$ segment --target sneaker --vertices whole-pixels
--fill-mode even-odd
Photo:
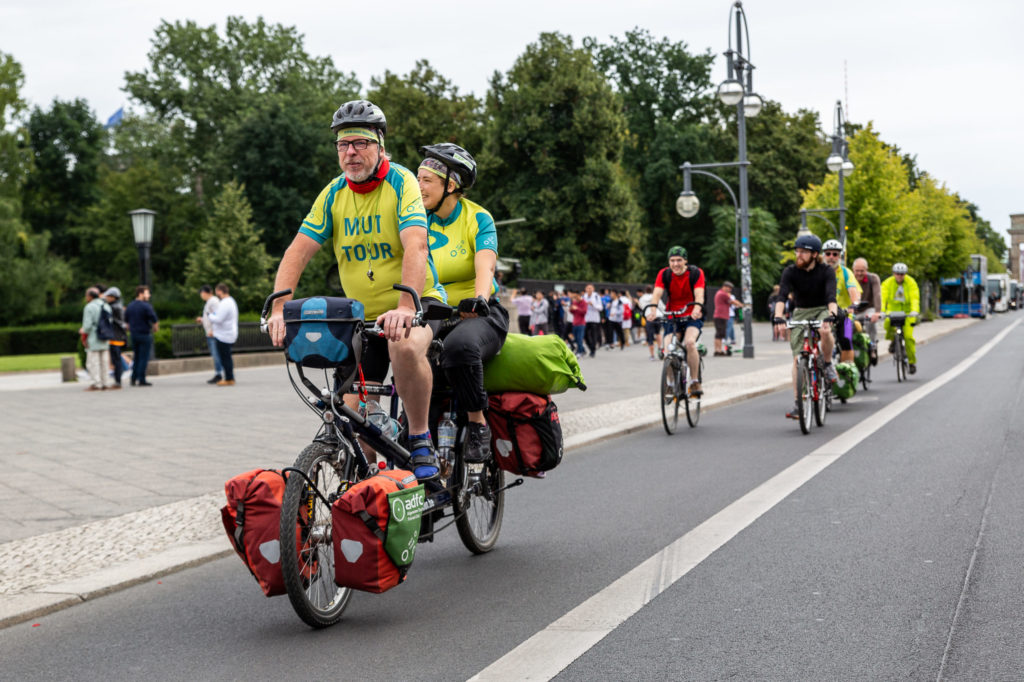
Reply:
[[[418,437],[411,440],[409,446],[414,475],[419,481],[424,482],[436,479],[440,472],[440,463],[434,451],[432,442],[427,437]]]
[[[694,398],[698,398],[702,396],[703,392],[702,387],[699,381],[695,380],[690,382],[689,389],[689,393],[690,397]]]
[[[786,417],[790,419],[798,420],[799,418],[800,405],[799,402],[795,402],[794,406],[790,411],[786,413]]]
[[[209,379],[206,383],[213,385],[218,383],[219,382],[223,379],[222,375],[218,374],[216,374],[213,378]]]
[[[467,463],[482,463],[488,461],[491,457],[492,453],[491,448],[491,432],[487,424],[480,424],[470,421],[467,425],[467,441],[463,457]]]
[[[216,385],[221,386],[231,386],[235,385],[235,380],[219,380]]]
[[[649,359],[650,361],[655,362],[659,362],[658,358],[654,357],[655,356],[650,356]]]
[[[836,369],[832,363],[827,363],[829,364],[825,364],[823,370],[827,379],[832,383],[835,383],[839,381],[839,378]]]
[[[915,374],[917,370],[916,365],[917,364],[911,363],[908,366],[908,371],[911,375]]]

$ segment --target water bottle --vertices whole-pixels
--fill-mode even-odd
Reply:
[[[456,438],[457,429],[454,420],[454,414],[450,412],[446,412],[438,423],[437,432],[438,448],[440,457],[447,462],[451,461]]]
[[[360,411],[365,411],[365,415],[368,422],[380,429],[383,435],[390,440],[396,440],[399,430],[398,422],[390,417],[377,400],[366,403],[365,408]]]

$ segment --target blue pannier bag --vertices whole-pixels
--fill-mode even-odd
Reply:
[[[313,297],[285,302],[284,319],[286,327],[285,350],[288,360],[304,367],[319,368],[340,368],[353,371],[360,361],[362,348],[362,331],[364,324],[364,307],[362,303],[353,299],[337,297]]]

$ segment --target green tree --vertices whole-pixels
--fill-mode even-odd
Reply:
[[[387,148],[396,162],[414,170],[421,159],[418,148],[425,145],[442,142],[452,142],[461,145],[478,158],[482,150],[482,103],[474,95],[461,95],[457,87],[439,73],[425,60],[419,60],[408,75],[402,77],[387,70],[381,78],[372,78],[368,98],[383,109],[388,119]]]
[[[708,52],[691,55],[685,42],[672,42],[666,38],[656,39],[646,29],[634,28],[621,38],[612,36],[607,44],[587,37],[583,45],[593,51],[595,62],[609,80],[620,97],[627,124],[622,164],[631,179],[650,236],[644,248],[648,272],[664,266],[666,249],[673,244],[684,242],[695,256],[703,252],[710,242],[712,226],[706,211],[692,219],[682,219],[674,209],[675,200],[683,186],[682,174],[678,167],[685,161],[701,162],[716,159],[715,150],[723,146],[721,128],[706,123],[717,115],[709,77],[714,57]]]
[[[203,284],[226,282],[231,286],[233,295],[241,309],[259,309],[265,298],[271,291],[272,283],[270,272],[276,261],[268,255],[259,238],[259,232],[252,220],[252,210],[241,186],[234,182],[225,184],[220,194],[213,202],[213,212],[209,225],[201,234],[195,249],[188,257],[185,268],[185,288],[188,293],[194,292]]]
[[[763,292],[768,291],[779,282],[782,266],[779,255],[782,238],[777,221],[771,213],[761,208],[753,208],[750,213],[751,273],[752,291]],[[713,240],[705,255],[702,265],[706,273],[714,282],[708,284],[717,286],[720,279],[730,279],[737,285],[737,292],[741,287],[741,274],[737,263],[739,242],[736,220],[736,212],[730,202],[730,206],[716,205],[709,210],[715,227]]]
[[[495,162],[493,186],[501,189],[490,198],[490,209],[495,215],[527,218],[525,225],[512,225],[501,232],[502,254],[524,259],[524,272],[530,276],[582,279],[609,277],[638,281],[647,277],[643,253],[648,234],[620,161],[626,127],[620,101],[594,63],[590,51],[574,47],[571,37],[544,32],[536,43],[531,43],[506,74],[494,73],[486,107],[489,115],[488,153]]]
[[[65,262],[49,253],[49,232],[35,233],[23,222],[20,196],[25,179],[32,166],[25,129],[21,117],[25,108],[20,92],[24,79],[20,64],[8,55],[0,52],[0,318],[7,324],[17,324],[43,312],[48,303],[58,303],[63,291],[70,284],[71,270]]]
[[[206,173],[212,170],[225,171],[222,163],[227,135],[266,97],[273,95],[299,108],[303,115],[327,124],[334,109],[360,87],[353,76],[340,73],[328,57],[313,57],[305,51],[302,36],[295,27],[268,24],[261,18],[250,24],[239,17],[228,17],[223,37],[214,26],[201,27],[192,21],[171,23],[164,21],[157,29],[149,56],[149,70],[127,74],[125,90],[166,125],[188,153],[188,166],[193,171],[197,198],[202,201]],[[304,148],[299,155],[316,152]],[[216,177],[213,184],[226,178]]]
[[[977,206],[973,203],[961,200],[973,223],[976,235],[990,249],[992,253],[1000,263],[1006,263],[1009,249],[1003,236],[996,230],[992,227],[990,222],[980,217]]]
[[[83,99],[67,102],[55,99],[49,110],[35,109],[27,122],[34,163],[24,188],[24,217],[35,229],[48,229],[52,235],[51,248],[59,255],[70,258],[80,251],[71,227],[97,198],[98,171],[107,137],[103,128]]]

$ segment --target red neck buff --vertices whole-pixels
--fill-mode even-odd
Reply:
[[[386,176],[389,171],[390,167],[389,161],[386,157],[382,156],[377,172],[365,181],[360,183],[356,183],[350,180],[347,181],[348,187],[354,192],[361,194],[369,193],[378,187]]]

